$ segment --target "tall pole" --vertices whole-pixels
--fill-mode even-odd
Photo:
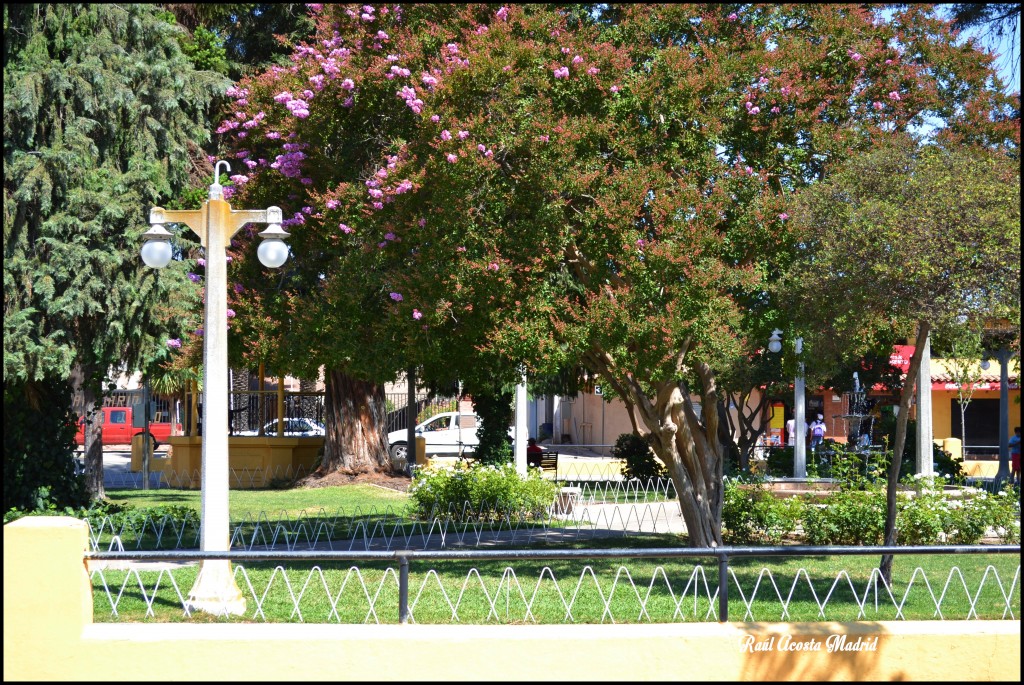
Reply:
[[[794,416],[795,422],[794,465],[794,478],[806,478],[807,471],[806,466],[806,442],[807,432],[805,412],[805,371],[803,361],[798,361],[798,372],[794,384]],[[795,349],[798,359],[802,353],[802,338],[795,338]]]
[[[930,359],[930,335],[925,341],[922,352],[921,361],[917,383],[917,440],[916,473],[926,476],[933,475],[933,447],[932,406]]]
[[[1011,354],[1010,350],[1002,346],[995,354],[1000,364],[1000,394],[999,417],[999,460],[995,483],[997,490],[1010,475],[1009,464],[1009,409],[1008,388],[1009,382],[1008,365]]]
[[[410,366],[407,371],[407,406],[406,410],[407,426],[406,472],[411,476],[413,473],[414,467],[418,466],[417,461],[416,420],[417,415],[416,406],[415,375],[415,367]]]
[[[528,438],[527,413],[527,381],[525,369],[521,373],[521,381],[516,385],[515,392],[515,437],[514,454],[517,473],[523,475],[527,473],[526,445]]]
[[[281,210],[275,207],[264,210],[235,210],[223,199],[222,188],[218,181],[221,162],[215,164],[215,182],[210,186],[208,199],[199,210],[167,210],[157,207],[152,208],[150,218],[153,228],[146,236],[154,245],[164,239],[163,223],[183,223],[197,234],[206,251],[206,278],[203,341],[204,352],[201,511],[200,549],[204,552],[227,552],[230,546],[228,421],[227,246],[233,235],[247,223],[272,223],[265,233],[260,255],[265,264],[262,249],[273,239],[285,234],[280,230]],[[246,602],[235,582],[229,560],[202,560],[199,573],[186,602],[187,609],[220,615],[244,614]],[[142,251],[143,259],[147,259],[147,242]],[[164,254],[169,258],[170,254],[168,246]],[[168,262],[152,265],[159,268]],[[276,265],[286,260],[286,254]]]

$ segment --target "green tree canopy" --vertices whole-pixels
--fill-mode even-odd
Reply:
[[[886,22],[859,5],[730,6],[722,5],[610,6],[597,22],[547,6],[409,6],[324,6],[318,13],[318,38],[294,51],[291,64],[240,84],[232,114],[220,126],[248,171],[240,181],[248,201],[281,199],[294,237],[291,273],[273,284],[274,308],[248,308],[245,315],[284,321],[278,331],[297,357],[330,356],[372,374],[419,364],[428,371],[447,366],[511,381],[519,364],[542,375],[581,361],[627,404],[636,434],[647,437],[675,480],[692,545],[718,545],[722,455],[717,412],[696,413],[689,390],[702,395],[702,407],[717,406],[717,372],[766,341],[779,309],[768,287],[800,253],[789,219],[789,193],[821,178],[829,165],[870,148],[877,140],[936,116],[945,121],[940,140],[1006,142],[1020,131],[996,115],[1010,104],[987,86],[990,57],[955,45],[948,24],[927,8],[911,6]],[[244,287],[268,290],[253,280]]]

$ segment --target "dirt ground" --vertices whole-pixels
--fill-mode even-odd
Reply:
[[[335,471],[322,476],[312,474],[297,481],[296,486],[304,488],[316,488],[358,484],[366,484],[375,485],[400,492],[406,492],[410,486],[411,479],[407,476],[397,474],[393,475],[377,472],[353,474]]]

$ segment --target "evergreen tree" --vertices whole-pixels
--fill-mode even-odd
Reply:
[[[196,71],[182,52],[173,15],[148,4],[73,4],[4,5],[4,397],[26,395],[34,386],[49,388],[72,381],[77,412],[88,415],[94,412],[102,391],[103,377],[113,365],[134,370],[162,355],[168,337],[178,337],[174,292],[190,286],[181,262],[162,272],[143,268],[139,258],[140,234],[147,229],[147,209],[183,190],[202,155],[198,146],[210,137],[205,123],[212,98],[226,89],[228,81],[216,73]],[[91,495],[102,496],[102,456],[98,425],[87,423],[87,469]],[[6,460],[36,458],[30,455],[7,444]]]

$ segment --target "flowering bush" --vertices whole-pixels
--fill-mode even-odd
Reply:
[[[542,479],[540,470],[531,468],[525,477],[520,476],[512,464],[467,466],[460,464],[453,468],[429,468],[416,470],[409,492],[412,497],[418,518],[429,519],[439,516],[461,516],[467,514],[487,520],[496,520],[508,516],[519,518],[538,518],[546,515],[548,507],[555,501],[556,483]]]

